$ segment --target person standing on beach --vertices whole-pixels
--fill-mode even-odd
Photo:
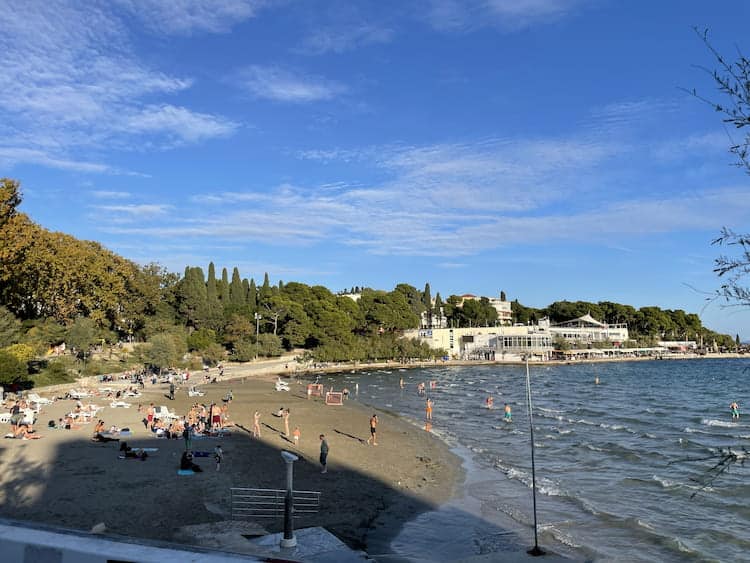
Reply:
[[[214,452],[214,456],[216,464],[216,472],[220,471],[221,463],[222,463],[224,454],[221,446],[220,444],[215,447]]]
[[[319,460],[321,464],[322,468],[321,473],[327,473],[327,458],[329,450],[329,447],[324,434],[320,434],[319,438],[321,443],[320,446],[320,455]]]
[[[169,388],[169,396],[170,400],[174,400],[175,398],[175,386],[174,382],[171,382]]]
[[[371,441],[374,446],[378,446],[377,441],[376,433],[378,421],[378,418],[376,414],[373,414],[370,420],[370,430],[371,436],[368,438],[367,443],[369,445]]]
[[[260,415],[259,411],[255,411],[254,415],[252,435],[256,438],[260,438],[261,436],[259,420],[260,422]]]
[[[294,443],[296,448],[297,447],[299,446],[299,441],[301,436],[301,432],[299,426],[296,426],[293,432],[293,437]]]
[[[285,432],[284,431],[284,436],[288,438],[290,436],[289,425],[289,421],[290,411],[288,408],[284,409],[282,414],[284,422]]]
[[[184,439],[185,447],[185,451],[189,451],[191,448],[191,435],[192,427],[188,424],[186,424],[182,434]]]
[[[428,397],[426,401],[426,419],[429,421],[433,420],[432,419],[433,401]]]
[[[505,402],[504,407],[504,421],[508,423],[512,422],[512,413],[511,406]]]

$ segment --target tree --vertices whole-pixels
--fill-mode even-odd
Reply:
[[[154,368],[158,369],[160,374],[163,368],[167,368],[177,363],[180,358],[180,352],[173,336],[169,334],[156,334],[147,345],[144,357],[145,362]]]
[[[4,350],[0,350],[0,384],[5,385],[9,385],[23,383],[27,378],[28,373],[26,364],[10,353]]]
[[[21,334],[21,323],[6,307],[0,306],[0,348],[11,345],[19,341]]]
[[[90,318],[78,317],[75,321],[67,330],[65,338],[67,344],[76,350],[78,356],[83,359],[84,364],[91,348],[97,343],[97,331],[94,323]]]
[[[742,135],[741,139],[734,141],[728,150],[737,157],[736,164],[750,174],[750,115],[750,60],[739,51],[735,61],[727,60],[711,43],[708,38],[708,30],[694,29],[713,57],[718,68],[711,70],[703,68],[712,78],[714,85],[722,96],[723,102],[718,102],[702,95],[694,89],[690,93],[707,104],[723,116],[723,121],[731,125]],[[738,233],[725,226],[713,243],[737,252],[733,255],[721,255],[714,261],[714,271],[723,281],[713,297],[722,299],[729,304],[745,306],[750,305],[750,288],[744,285],[744,279],[750,272],[750,233],[744,234]]]
[[[432,326],[432,319],[433,307],[431,295],[431,291],[430,284],[426,282],[425,287],[423,294],[423,298],[422,301],[427,313],[427,326]]]

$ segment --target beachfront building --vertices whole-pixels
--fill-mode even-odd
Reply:
[[[420,329],[433,329],[448,328],[448,320],[444,313],[444,308],[441,306],[437,311],[435,307],[436,300],[432,298],[432,313],[429,315],[427,311],[423,311],[420,316]]]
[[[434,349],[445,349],[450,357],[458,359],[519,359],[525,355],[539,359],[550,359],[553,348],[552,338],[548,332],[543,331],[537,326],[500,326],[496,327],[445,328],[409,330],[404,332],[404,337],[420,339]]]
[[[550,323],[549,318],[544,318],[539,321],[539,328],[549,332],[553,338],[560,337],[569,342],[586,345],[595,343],[610,342],[615,346],[620,346],[629,340],[629,336],[627,324],[607,324],[596,320],[589,313],[578,318],[555,324]]]
[[[507,326],[512,325],[512,315],[511,302],[504,299],[503,300],[504,294],[502,294],[498,297],[490,297],[486,298],[497,313],[497,324],[500,325]],[[463,307],[464,302],[468,300],[482,300],[481,296],[476,296],[472,294],[465,294],[460,296],[459,306]]]

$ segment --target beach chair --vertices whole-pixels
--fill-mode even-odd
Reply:
[[[110,403],[110,407],[115,408],[130,408],[131,404],[124,401],[113,401]]]
[[[29,401],[34,402],[40,405],[48,405],[54,402],[48,398],[42,397],[35,393],[30,393],[26,396]]]
[[[201,397],[205,395],[206,394],[202,391],[198,390],[195,386],[191,386],[188,392],[189,397],[194,397],[196,396]]]
[[[168,407],[164,406],[158,406],[154,408],[154,418],[162,418],[166,419],[171,420],[179,419],[180,417],[173,412],[170,411]]]
[[[73,399],[78,399],[85,398],[89,396],[88,392],[84,390],[72,390],[69,392],[69,396]]]
[[[290,390],[289,385],[288,383],[283,381],[279,378],[275,383],[275,387],[276,391],[288,391]]]

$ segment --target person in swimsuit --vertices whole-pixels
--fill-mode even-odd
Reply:
[[[295,446],[296,447],[298,447],[300,438],[301,436],[301,432],[299,426],[296,426],[293,432],[293,438]]]
[[[738,419],[740,416],[739,410],[739,406],[737,402],[733,401],[730,405],[731,414],[733,419]]]
[[[376,433],[378,421],[378,418],[376,414],[373,414],[370,420],[370,430],[371,436],[367,439],[368,446],[372,442],[373,445],[376,446],[378,445],[376,439],[377,441]]]
[[[509,423],[512,422],[512,412],[511,408],[509,404],[505,403],[504,406],[504,420]]]
[[[283,415],[284,425],[285,429],[284,436],[288,438],[290,436],[289,425],[289,421],[290,411],[287,407],[283,412],[282,417]]]
[[[253,437],[258,438],[262,437],[261,436],[260,426],[259,423],[260,419],[260,415],[259,411],[255,411],[254,415],[253,428]]]
[[[152,429],[155,411],[154,405],[155,404],[151,403],[147,410],[147,417],[146,415],[147,423],[147,428]]]
[[[494,400],[492,396],[488,396],[486,400],[486,406],[488,409],[492,409],[493,407]]]
[[[322,468],[321,473],[327,473],[327,459],[329,447],[324,434],[320,434],[319,438],[321,443],[320,448],[320,453],[319,460],[321,464]]]
[[[426,420],[431,421],[432,419],[433,401],[429,398],[427,398],[426,403]]]

